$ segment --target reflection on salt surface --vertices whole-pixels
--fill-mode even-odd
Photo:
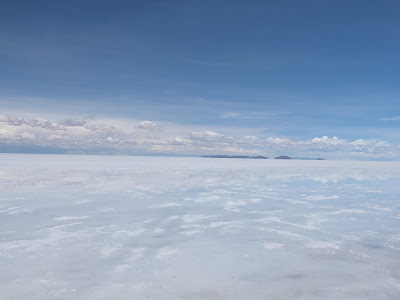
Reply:
[[[400,292],[400,235],[398,230],[400,215],[400,163],[387,162],[292,161],[150,157],[117,157],[50,155],[0,155],[0,275],[0,286],[3,296],[16,299],[108,299],[112,298],[203,299],[397,299]]]

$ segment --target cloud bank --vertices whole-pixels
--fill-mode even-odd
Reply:
[[[198,127],[145,120],[121,119],[102,119],[90,118],[82,119],[50,120],[43,118],[0,115],[0,149],[10,149],[5,146],[26,147],[36,147],[56,149],[66,153],[96,153],[119,154],[181,154],[188,155],[223,154],[265,155],[270,157],[283,154],[300,157],[318,157],[347,159],[399,159],[400,146],[392,145],[384,141],[359,139],[352,141],[335,137],[316,137],[306,140],[295,140],[284,138],[272,137],[262,138],[250,135],[235,135],[223,133],[223,128],[212,130],[199,130]]]

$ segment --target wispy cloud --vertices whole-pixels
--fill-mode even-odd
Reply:
[[[233,67],[235,64],[229,61],[217,61],[209,60],[191,59],[187,59],[186,62],[190,64],[208,67],[227,68]]]
[[[289,115],[289,113],[276,113],[272,112],[268,113],[264,112],[245,112],[247,113],[239,112],[224,112],[219,114],[219,118],[226,119],[248,120],[257,120],[274,119],[285,116]]]
[[[240,113],[230,112],[226,112],[228,113],[223,113],[219,115],[220,118],[229,119],[235,119],[242,118],[243,115]]]
[[[397,117],[388,117],[382,118],[379,120],[386,121],[400,121],[400,116],[395,116]]]

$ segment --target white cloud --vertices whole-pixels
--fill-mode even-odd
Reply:
[[[374,145],[377,147],[389,147],[392,145],[384,141],[379,141],[381,142],[378,142]]]
[[[52,135],[51,135],[47,138],[50,140],[55,140],[59,139],[63,140],[68,139],[68,137],[60,135],[54,134]]]
[[[192,138],[195,139],[201,138],[202,139],[213,139],[223,137],[223,135],[219,133],[212,131],[206,131],[204,132],[192,132]]]
[[[392,145],[384,141],[359,139],[352,141],[329,136],[317,137],[306,140],[298,140],[276,137],[261,138],[253,135],[232,135],[232,128],[226,130],[219,128],[212,129],[199,126],[194,126],[127,119],[97,119],[93,118],[81,120],[71,119],[58,121],[41,118],[36,118],[9,116],[0,115],[0,140],[1,144],[26,145],[31,145],[64,149],[66,151],[78,151],[114,153],[161,153],[201,155],[208,154],[218,154],[263,155],[271,157],[279,155],[288,155],[298,157],[314,157],[337,158],[359,157],[370,158],[400,158],[399,146]]]
[[[346,143],[346,141],[335,136],[331,138],[330,138],[326,136],[321,137],[323,138],[316,137],[311,140],[312,143],[324,144],[331,145],[342,145]]]
[[[157,128],[157,125],[154,123],[150,121],[143,121],[139,123],[138,128],[143,129],[153,129]]]
[[[22,138],[25,139],[34,139],[36,138],[35,134],[26,132],[23,132],[21,135]]]
[[[185,145],[183,144],[187,143],[183,138],[178,136],[179,137],[175,137],[173,140],[172,139],[170,143],[173,145]]]
[[[370,142],[371,141],[367,141],[362,139],[357,139],[359,140],[356,140],[350,143],[351,144],[357,146],[365,146],[369,144]]]
[[[266,139],[266,142],[273,144],[292,144],[292,141],[290,139],[278,138],[274,138],[270,137]]]

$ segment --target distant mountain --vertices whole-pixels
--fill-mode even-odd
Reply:
[[[268,157],[264,156],[239,156],[233,155],[235,156],[223,155],[204,155],[200,157],[211,158],[230,158],[249,159],[268,159]],[[284,159],[291,160],[289,159],[302,160],[326,160],[323,158],[311,158],[297,157],[293,158],[286,155],[282,155],[274,158],[275,159]]]
[[[210,158],[233,158],[250,159],[268,159],[268,157],[262,156],[237,156],[219,155],[205,155],[201,157]]]
[[[314,158],[300,157],[296,157],[293,159],[300,160],[327,160],[324,158]]]

